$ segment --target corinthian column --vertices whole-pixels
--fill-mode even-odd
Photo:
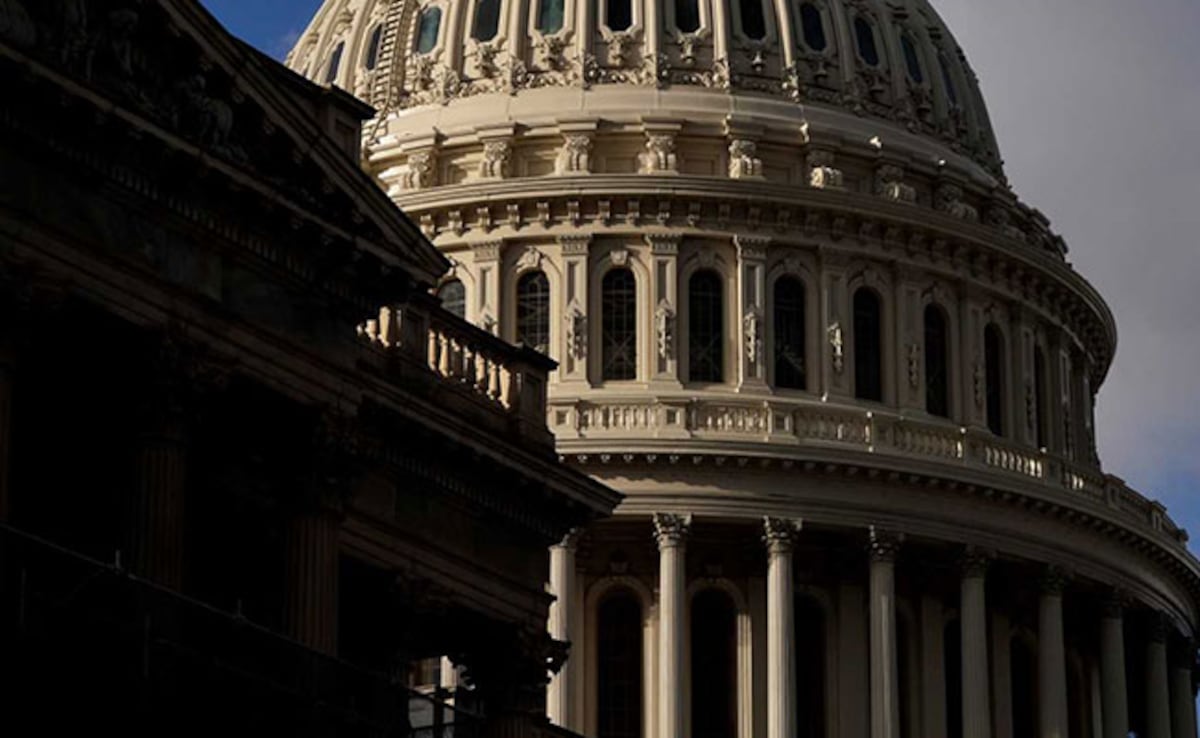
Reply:
[[[1166,645],[1166,623],[1161,615],[1157,614],[1151,618],[1146,649],[1145,677],[1146,699],[1146,738],[1171,738]]]
[[[796,663],[795,658],[793,569],[792,554],[795,536],[801,528],[801,521],[768,517],[764,519],[764,537],[768,552],[767,615],[767,738],[794,738],[796,731]]]
[[[549,609],[548,633],[554,640],[572,643],[569,659],[552,678],[547,689],[547,715],[554,724],[571,730],[576,726],[573,711],[574,672],[579,660],[579,646],[573,642],[575,635],[571,631],[576,605],[572,598],[575,587],[575,558],[578,531],[571,531],[561,542],[550,549],[550,589],[555,598]]]
[[[685,615],[685,567],[686,539],[691,527],[692,515],[657,514],[653,516],[656,539],[660,553],[659,576],[659,613],[660,621],[659,644],[659,738],[682,738],[684,722],[683,677],[683,619]]]
[[[338,568],[338,533],[340,525],[339,512],[333,505],[320,504],[298,512],[288,521],[285,532],[285,630],[293,639],[317,651],[331,655],[336,653]]]
[[[1052,567],[1042,577],[1039,610],[1038,675],[1039,695],[1039,725],[1041,738],[1068,738],[1068,710],[1064,637],[1062,611],[1062,594],[1066,579],[1061,571]]]
[[[1123,609],[1121,598],[1115,595],[1106,599],[1103,604],[1100,625],[1101,653],[1101,702],[1103,738],[1127,738],[1129,726],[1127,701]]]
[[[962,560],[962,569],[960,611],[963,738],[990,738],[991,728],[989,697],[989,675],[986,618],[985,576],[990,557],[983,552],[969,547]]]
[[[898,535],[884,531],[873,526],[870,530],[869,552],[870,556],[869,584],[870,610],[870,662],[871,738],[897,738],[900,734],[899,709],[899,688],[897,676],[896,623],[894,584],[894,564],[901,540]]]

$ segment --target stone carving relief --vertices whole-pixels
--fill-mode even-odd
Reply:
[[[920,356],[921,349],[917,342],[909,343],[908,350],[908,376],[910,388],[914,390],[918,390],[920,383],[920,369],[921,365]]]
[[[843,187],[843,172],[833,167],[834,159],[833,151],[813,151],[808,154],[806,160],[809,170],[809,185],[818,189],[839,189]]]
[[[934,206],[937,211],[944,212],[953,217],[969,222],[978,222],[979,218],[978,210],[963,200],[964,193],[962,188],[954,184],[946,183],[939,186],[935,193]]]
[[[643,173],[677,173],[676,143],[674,134],[647,133],[644,150],[640,157],[641,165],[639,170]]]
[[[661,360],[668,360],[674,357],[675,311],[667,300],[663,299],[659,303],[655,312],[656,338],[658,355]]]
[[[610,262],[617,267],[624,267],[628,265],[629,261],[629,253],[628,249],[622,248],[616,248],[609,252]]]
[[[593,144],[593,137],[589,134],[563,134],[563,144],[559,152],[556,163],[556,169],[558,174],[579,173],[589,173],[591,169],[591,162],[590,158]]]
[[[531,246],[525,250],[517,260],[516,265],[519,271],[528,271],[540,269],[543,261],[544,256],[541,251],[536,248]]]
[[[434,182],[434,155],[432,151],[417,151],[410,154],[406,163],[406,168],[402,177],[402,188],[406,190],[417,190],[433,186]]]
[[[876,170],[875,185],[875,194],[886,199],[907,204],[916,204],[917,196],[915,187],[904,183],[904,168],[894,165],[882,165]]]
[[[574,359],[581,361],[586,358],[587,350],[587,329],[586,314],[578,300],[573,298],[567,307],[564,318],[567,347],[568,352]]]
[[[762,349],[762,336],[761,315],[756,308],[750,308],[743,317],[744,340],[745,344],[744,348],[747,361],[752,369],[757,369],[761,359]]]
[[[844,372],[844,343],[843,330],[839,322],[836,321],[828,327],[827,332],[828,338],[832,352],[832,359],[834,372],[840,375]]]
[[[729,177],[734,179],[749,178],[763,178],[762,160],[757,157],[757,145],[755,141],[744,139],[733,139],[729,145]]]
[[[488,140],[484,142],[483,155],[479,172],[480,177],[488,179],[502,179],[507,177],[509,173],[509,167],[512,151],[511,141],[506,140]]]

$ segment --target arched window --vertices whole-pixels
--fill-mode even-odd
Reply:
[[[800,5],[800,24],[803,42],[808,49],[815,52],[823,52],[827,47],[827,41],[825,33],[823,18],[820,10],[811,2],[805,2]]]
[[[882,320],[880,300],[878,296],[873,290],[864,287],[857,290],[853,299],[853,329],[855,377],[855,398],[879,402],[883,401],[882,342]]]
[[[1003,388],[1004,376],[1004,340],[999,328],[994,324],[990,324],[985,329],[984,338],[987,424],[989,429],[997,435],[1004,435],[1004,414],[1005,400]]]
[[[628,30],[633,24],[633,17],[632,0],[605,0],[606,6],[605,21],[609,30],[618,32]]]
[[[949,347],[947,323],[945,313],[940,306],[930,304],[924,310],[924,342],[926,410],[932,415],[949,418]]]
[[[711,589],[698,593],[692,600],[691,632],[692,738],[731,738],[736,735],[736,610],[728,594],[719,590]]]
[[[642,721],[642,611],[640,602],[632,591],[623,588],[611,591],[600,601],[597,610],[597,728],[598,738],[640,738]]]
[[[717,273],[707,269],[693,274],[689,282],[688,313],[689,377],[692,382],[723,382],[723,351],[724,335],[723,328],[724,314],[722,277]]]
[[[874,30],[871,24],[861,16],[857,16],[853,23],[858,51],[864,62],[873,68],[881,63],[876,44]]]
[[[461,318],[465,318],[466,308],[466,297],[464,284],[459,280],[455,279],[445,283],[438,289],[437,294],[444,309]]]
[[[440,23],[442,16],[442,9],[438,6],[430,6],[422,10],[419,21],[416,48],[417,53],[424,54],[431,52],[436,48],[438,42],[440,30]]]
[[[804,283],[796,277],[784,276],[775,281],[774,294],[774,380],[777,387],[792,389],[807,389],[806,358],[806,297]]]
[[[364,64],[366,69],[370,71],[374,70],[378,66],[379,56],[381,48],[383,35],[383,24],[377,24],[373,30],[370,36],[367,47],[367,53]]]
[[[557,33],[562,29],[564,22],[564,0],[540,0],[536,27],[539,32],[546,35],[551,35]]]
[[[675,0],[674,7],[674,11],[675,25],[678,30],[685,33],[691,33],[697,31],[700,27],[700,23],[699,0]]]
[[[944,55],[939,54],[938,59],[947,98],[952,106],[957,106],[959,102],[958,94],[949,65],[949,63]]]
[[[916,47],[911,37],[908,33],[901,34],[901,45],[909,77],[914,83],[921,84],[924,82],[924,74]]]
[[[955,619],[947,623],[943,630],[943,668],[945,683],[946,731],[947,738],[963,738],[962,687],[961,635],[959,621]],[[1019,735],[1035,735],[1033,733]]]
[[[1046,448],[1046,431],[1047,427],[1046,416],[1046,371],[1044,354],[1040,346],[1035,346],[1033,359],[1034,371],[1034,388],[1035,398],[1034,417],[1036,445],[1040,448]]]
[[[1013,736],[1037,735],[1038,728],[1037,703],[1037,659],[1033,646],[1024,639],[1013,637],[1010,642],[1010,656]]]
[[[636,283],[632,272],[627,269],[620,268],[609,271],[604,277],[601,287],[602,355],[602,376],[604,380],[634,380],[637,374],[637,344]]]
[[[811,597],[798,595],[795,600],[794,616],[795,620],[797,687],[796,702],[797,738],[825,738],[826,629],[824,612],[819,603]]]
[[[753,40],[763,40],[766,36],[766,23],[763,5],[763,0],[739,0],[741,30],[746,37]]]
[[[517,282],[517,290],[516,340],[543,353],[548,353],[550,342],[550,292],[548,279],[543,271],[531,271],[522,275]]]
[[[476,5],[472,37],[478,41],[487,42],[495,38],[499,29],[501,6],[501,0],[477,0]]]
[[[339,72],[342,57],[344,53],[345,46],[345,42],[339,42],[332,53],[327,69],[325,81],[326,84],[331,84],[335,82]]]

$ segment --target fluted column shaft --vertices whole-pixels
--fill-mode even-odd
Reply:
[[[576,604],[572,598],[575,587],[575,558],[577,534],[572,532],[550,550],[550,589],[555,598],[549,608],[548,632],[552,638],[571,644],[568,660],[552,678],[547,689],[547,716],[556,725],[570,729],[575,729],[575,718],[573,709],[574,672],[580,656],[578,644],[574,643],[575,634],[571,632]]]
[[[1101,652],[1101,701],[1103,738],[1127,738],[1129,727],[1127,696],[1123,612],[1121,604],[1115,599],[1105,604],[1100,624]]]
[[[337,639],[338,549],[339,514],[334,510],[319,506],[296,513],[288,522],[285,534],[285,630],[293,639],[315,650],[331,655],[336,653]]]
[[[899,689],[897,670],[894,564],[900,541],[897,535],[872,528],[870,533],[869,598],[870,622],[871,738],[897,738],[900,734],[899,707]]]
[[[144,434],[139,440],[136,456],[137,470],[130,545],[130,564],[134,572],[164,586],[177,589],[182,586],[184,554],[183,539],[184,493],[187,475],[185,442],[176,423],[172,422],[170,428],[160,432]]]
[[[683,673],[683,624],[686,611],[686,540],[691,524],[691,516],[655,514],[654,519],[656,538],[660,554],[659,571],[659,614],[660,620],[659,643],[659,738],[682,738],[684,722]]]
[[[1170,672],[1170,693],[1172,738],[1196,738],[1196,707],[1192,684],[1192,666],[1194,662],[1194,648],[1189,646],[1175,653]]]
[[[1146,738],[1171,738],[1169,694],[1165,626],[1160,617],[1156,616],[1151,626],[1145,654],[1146,724]]]
[[[767,598],[767,738],[793,738],[796,733],[796,697],[797,693],[794,618],[793,559],[794,538],[800,527],[799,521],[771,518],[766,518],[764,537],[768,551]]]
[[[922,725],[920,735],[924,738],[946,738],[947,733],[946,718],[946,693],[944,647],[944,608],[940,597],[932,594],[924,594],[921,599],[920,611],[921,631],[921,675]]]
[[[1039,726],[1041,738],[1068,738],[1068,699],[1067,694],[1065,650],[1062,610],[1063,577],[1058,571],[1049,571],[1043,579],[1039,603],[1038,673],[1039,699]]]
[[[960,609],[963,738],[991,738],[991,725],[989,698],[989,680],[985,583],[987,557],[978,552],[971,551],[964,559],[962,571]]]

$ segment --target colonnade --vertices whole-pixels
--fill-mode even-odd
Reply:
[[[998,682],[1010,680],[1008,616],[996,607],[989,611],[986,583],[996,555],[974,547],[962,547],[957,564],[961,673],[961,711],[961,725],[946,725],[948,691],[944,679],[943,605],[937,596],[920,596],[921,654],[914,654],[922,676],[915,701],[923,715],[919,732],[902,728],[897,622],[896,557],[905,545],[902,534],[873,526],[866,531],[868,543],[866,665],[869,678],[860,682],[868,692],[870,738],[946,738],[1029,738],[1014,734],[1011,691]],[[1191,648],[1176,648],[1179,658],[1169,662],[1166,618],[1155,613],[1138,660],[1144,659],[1144,669],[1131,665],[1139,683],[1127,685],[1125,617],[1131,603],[1113,595],[1098,612],[1098,684],[1092,684],[1092,726],[1070,726],[1067,649],[1064,628],[1064,571],[1047,565],[1037,583],[1035,672],[1038,738],[1093,735],[1097,738],[1127,738],[1130,730],[1129,688],[1144,689],[1144,738],[1196,738]],[[762,534],[766,549],[765,678],[765,738],[791,738],[798,735],[794,552],[802,527],[799,519],[765,518]],[[651,721],[657,732],[651,738],[686,738],[687,680],[684,670],[687,611],[687,543],[692,521],[691,515],[655,514],[652,519],[658,551],[656,706]],[[577,578],[575,538],[551,549],[552,592],[558,596],[551,619],[551,634],[580,648],[583,599]],[[588,733],[572,706],[570,681],[588,678],[568,664],[552,681],[547,713],[555,724]],[[844,725],[834,735],[859,735]],[[838,659],[856,658],[853,650],[845,649]]]

